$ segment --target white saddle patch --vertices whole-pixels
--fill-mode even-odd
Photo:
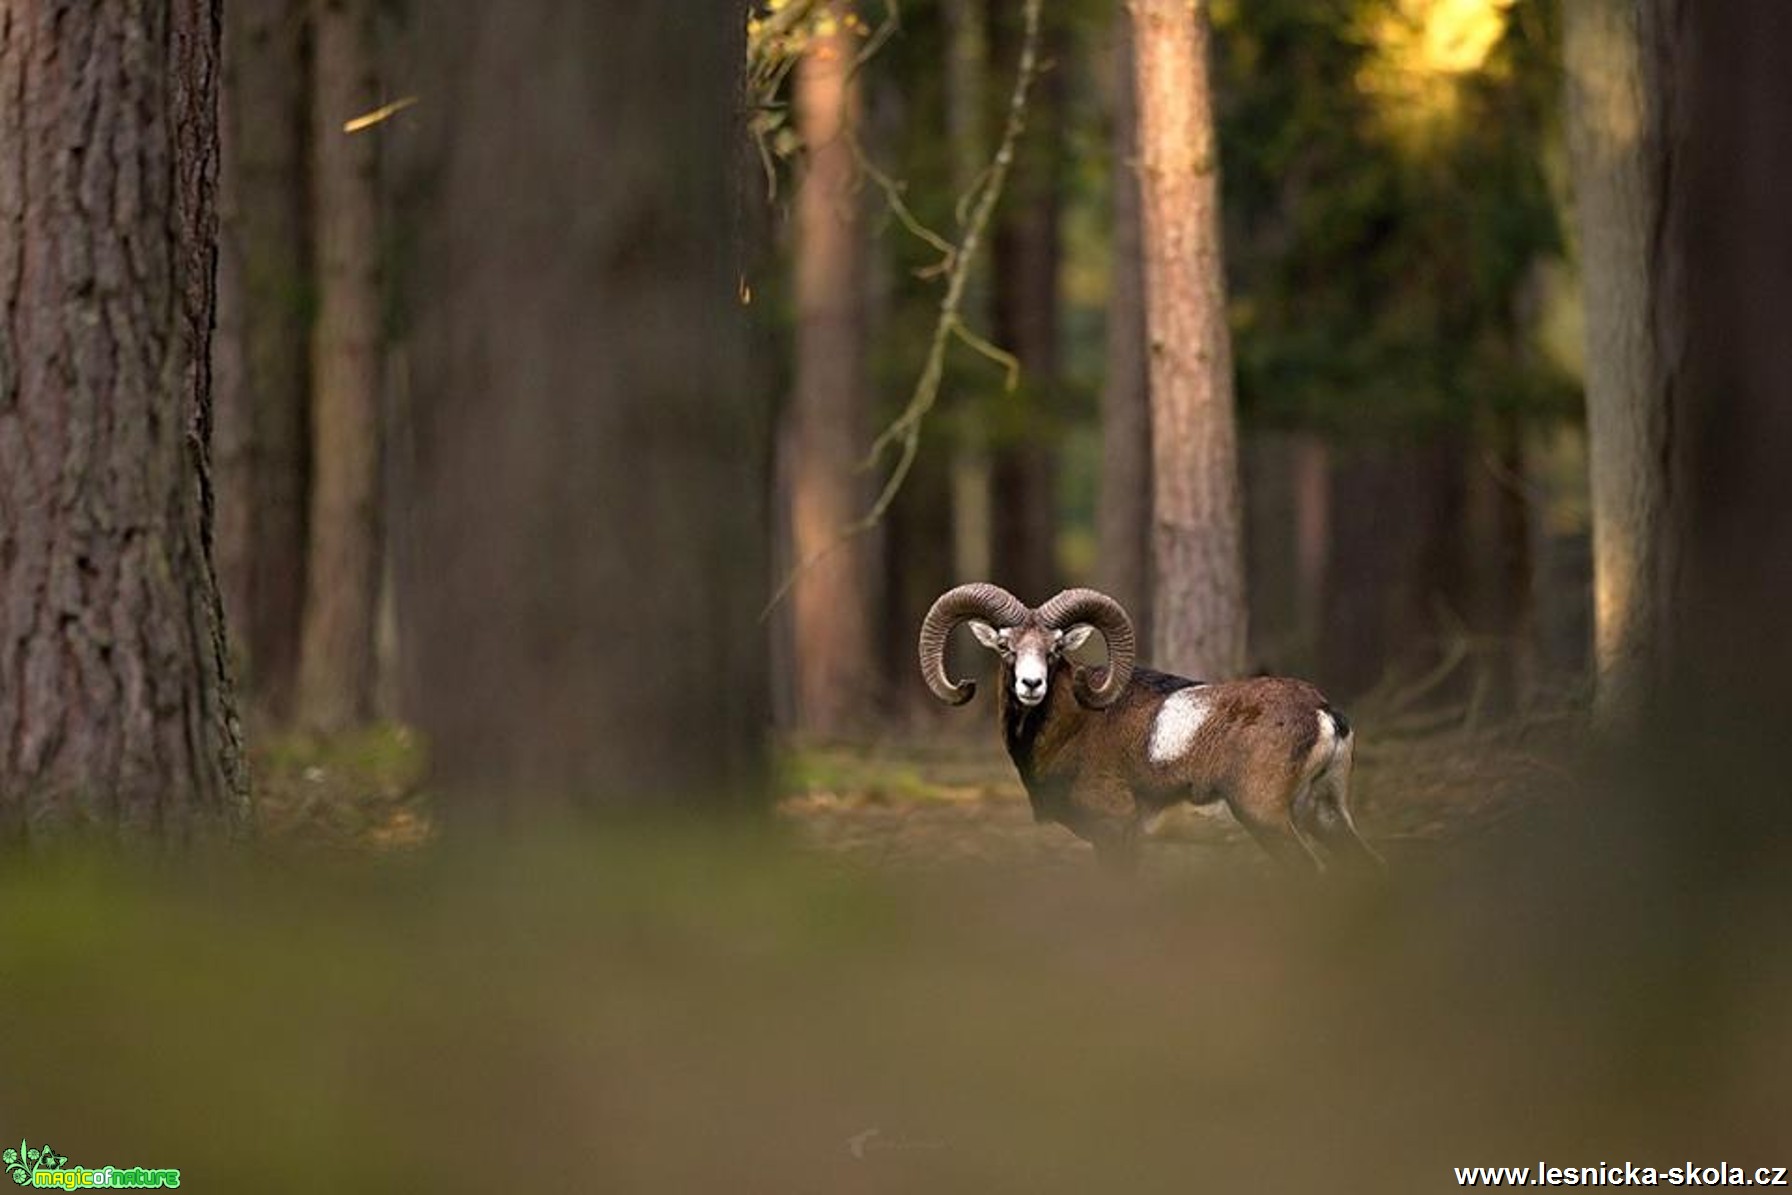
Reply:
[[[1192,744],[1196,733],[1208,715],[1209,709],[1205,695],[1198,686],[1179,690],[1166,698],[1153,721],[1148,750],[1149,760],[1154,763],[1164,763],[1182,756]]]

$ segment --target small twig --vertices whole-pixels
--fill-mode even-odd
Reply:
[[[757,68],[768,61],[766,51],[775,41],[791,32],[806,19],[818,4],[820,0],[790,0],[783,7],[762,17],[755,17],[756,23],[749,26],[747,51],[749,61]]]
[[[855,59],[852,70],[856,72],[872,59],[882,46],[900,27],[900,6],[897,0],[886,0],[884,19],[868,38]]]
[[[1036,72],[1042,0],[1024,0],[1025,33],[1014,85],[1009,100],[1003,136],[958,245],[922,370],[906,407],[875,440],[863,467],[873,468],[893,445],[899,452],[891,472],[867,513],[843,529],[836,538],[796,565],[779,585],[760,614],[763,621],[804,575],[845,545],[878,525],[894,500],[916,459],[922,422],[937,402],[947,347],[959,330],[961,309],[972,264],[1002,192],[1025,121],[1027,97]]]
[[[971,331],[962,319],[954,319],[953,332],[963,344],[994,362],[1005,370],[1004,390],[1011,394],[1018,386],[1023,368],[1018,357]]]
[[[847,137],[859,169],[882,193],[886,203],[902,225],[914,236],[943,255],[939,265],[929,269],[938,272],[949,272],[955,263],[960,248],[922,223],[909,206],[903,196],[904,186],[876,166],[870,159],[854,131],[848,130]]]

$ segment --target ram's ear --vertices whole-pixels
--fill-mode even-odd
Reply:
[[[983,647],[993,650],[998,650],[1001,646],[1001,639],[1000,632],[989,623],[979,620],[968,620],[968,625],[973,635]]]
[[[1074,651],[1083,646],[1094,633],[1095,628],[1088,624],[1079,624],[1069,628],[1061,633],[1059,644],[1062,651],[1067,652]]]

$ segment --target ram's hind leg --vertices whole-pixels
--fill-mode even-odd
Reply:
[[[1348,804],[1348,788],[1349,772],[1347,767],[1341,770],[1328,770],[1312,781],[1309,805],[1311,812],[1310,824],[1313,832],[1331,856],[1342,863],[1373,870],[1380,870],[1385,865],[1380,856],[1363,838],[1355,826]]]
[[[1273,805],[1259,810],[1248,801],[1228,800],[1228,805],[1237,820],[1265,852],[1289,869],[1310,874],[1324,870],[1324,862],[1296,821],[1291,809]]]

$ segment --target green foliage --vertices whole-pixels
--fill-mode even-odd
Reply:
[[[324,739],[308,735],[275,736],[256,744],[251,759],[261,826],[265,834],[341,846],[373,845],[386,850],[417,846],[428,834],[428,820],[422,808],[420,790],[427,766],[425,746],[408,726],[380,724]]]
[[[1329,424],[1365,430],[1460,421],[1473,410],[1514,405],[1528,411],[1564,410],[1572,388],[1532,343],[1537,329],[1526,295],[1540,266],[1561,256],[1563,240],[1543,166],[1557,107],[1554,19],[1549,5],[1529,0],[1506,13],[1504,32],[1478,69],[1434,80],[1426,90],[1391,94],[1374,87],[1376,56],[1388,52],[1373,35],[1398,7],[1390,0],[1255,0],[1222,8],[1216,43],[1227,243],[1241,402],[1248,413],[1267,421]],[[1411,75],[1423,64],[1395,64]]]

